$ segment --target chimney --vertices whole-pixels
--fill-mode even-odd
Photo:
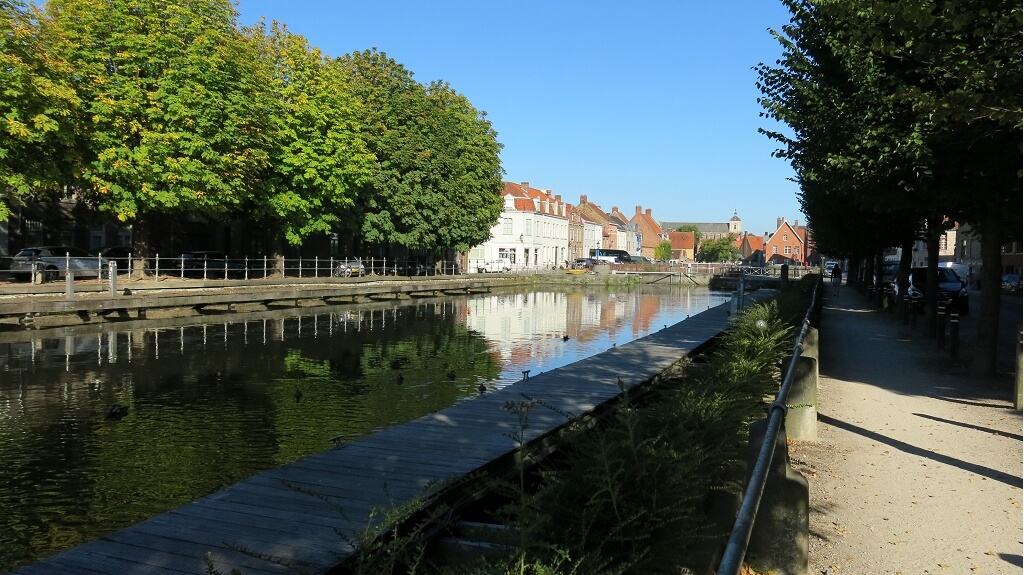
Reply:
[[[555,199],[557,202],[561,202],[561,196],[559,195],[555,195]]]
[[[587,204],[587,196],[585,195],[581,195],[580,198],[580,205],[584,205]]]
[[[641,215],[642,213],[642,207],[641,205],[637,205],[635,208],[636,212],[635,210],[636,215]]]
[[[777,229],[781,227],[785,221],[785,219],[781,217],[778,217],[777,220]]]
[[[652,209],[650,208],[649,207],[646,211],[646,215],[648,216],[652,216]]]
[[[795,219],[793,224],[794,228],[798,228],[799,226],[799,220],[797,219]]]
[[[528,190],[530,186],[528,181],[521,182],[521,187]]]

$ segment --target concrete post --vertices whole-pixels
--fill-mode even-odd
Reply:
[[[1016,386],[1014,403],[1014,407],[1017,411],[1021,411],[1024,406],[1024,330],[1021,325],[1018,325],[1017,339],[1015,352],[1016,358]]]
[[[784,291],[788,288],[789,280],[789,268],[788,264],[782,264],[780,268],[780,290]]]
[[[818,364],[818,331],[812,328],[808,330],[801,355],[797,362],[787,401],[788,410],[785,425],[789,436],[796,440],[809,441],[817,441],[817,396],[819,371]],[[783,359],[782,370],[783,376],[788,372],[793,357]]]
[[[750,540],[744,561],[759,572],[781,575],[808,575],[809,521],[809,490],[806,478],[791,467],[789,463],[785,428],[778,434],[771,466],[768,473],[764,491],[754,522]],[[748,450],[748,469],[752,469],[767,429],[768,419],[762,419],[751,426]]]
[[[74,297],[75,290],[74,289],[74,272],[68,269],[65,274],[65,297],[69,299]]]
[[[112,297],[116,295],[117,291],[117,265],[116,261],[110,261],[108,264],[108,285],[109,295]]]

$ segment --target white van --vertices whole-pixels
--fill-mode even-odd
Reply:
[[[507,273],[511,271],[512,267],[510,259],[503,259],[493,260],[479,265],[477,269],[478,273]]]

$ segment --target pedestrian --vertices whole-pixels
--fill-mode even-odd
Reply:
[[[834,289],[834,293],[837,294],[839,293],[839,288],[842,282],[842,272],[839,265],[835,265],[832,270],[831,278]]]

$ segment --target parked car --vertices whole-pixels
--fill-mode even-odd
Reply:
[[[512,268],[511,261],[508,259],[500,259],[496,260],[493,260],[479,265],[477,271],[480,273],[506,273],[510,272]]]
[[[1021,291],[1022,285],[1022,279],[1021,275],[1015,274],[1006,274],[1001,277],[1001,285],[1003,291],[1012,292],[1017,292]]]
[[[240,278],[246,276],[246,266],[244,260],[234,259],[229,259],[224,252],[205,250],[183,252],[180,256],[182,273],[187,277],[206,278]]]
[[[937,269],[938,281],[938,303],[947,305],[955,309],[962,315],[967,315],[969,311],[969,298],[965,283],[951,268],[941,267]],[[927,268],[921,267],[911,268],[907,296],[921,299],[925,298]],[[894,304],[898,291],[895,275],[887,284],[885,291],[890,304]]]
[[[15,255],[11,262],[9,274],[16,279],[23,280],[29,280],[35,271],[43,272],[45,281],[53,281],[65,276],[69,270],[73,273],[75,278],[96,278],[107,277],[107,262],[105,258],[90,254],[86,250],[71,246],[41,246],[24,248]]]
[[[575,269],[592,270],[594,265],[598,263],[597,260],[590,258],[578,258],[574,260],[571,266],[571,269]]]
[[[102,257],[109,261],[115,261],[118,273],[127,273],[130,269],[130,262],[133,252],[132,247],[122,246],[114,246],[100,249],[96,254]]]

